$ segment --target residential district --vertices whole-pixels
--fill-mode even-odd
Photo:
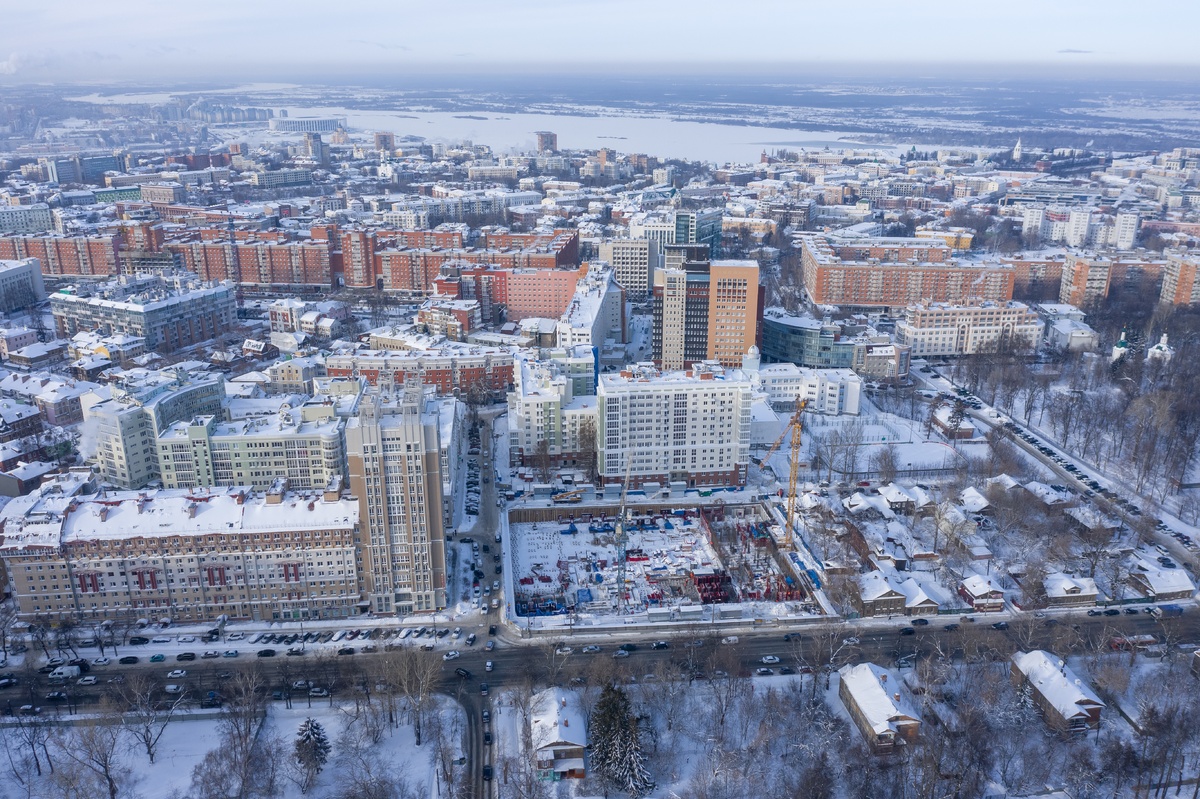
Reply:
[[[72,127],[49,139],[13,135],[0,159],[0,557],[3,561],[4,737],[11,757],[4,784],[37,784],[28,763],[51,757],[30,731],[129,706],[180,736],[247,702],[276,730],[328,703],[327,725],[370,729],[370,707],[405,708],[372,739],[427,796],[905,796],[1144,796],[1197,786],[1200,613],[1195,607],[1200,488],[1196,307],[1200,300],[1200,148],[1129,155],[1022,145],[1006,148],[765,150],[757,163],[714,165],[609,149],[584,150],[539,131],[535,151],[501,154],[476,141],[442,142],[261,109],[227,109],[220,121],[167,102],[106,128]],[[177,774],[139,760],[151,796],[188,788],[209,762],[171,736]],[[387,667],[421,652],[434,666],[425,688]],[[207,122],[227,122],[219,141],[200,135]],[[614,751],[632,724],[635,755]],[[441,753],[419,747],[435,726]],[[121,689],[149,685],[145,703]],[[262,681],[243,692],[247,665]]]

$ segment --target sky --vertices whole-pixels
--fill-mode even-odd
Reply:
[[[644,70],[648,67],[668,71],[777,68],[781,65],[846,65],[883,70],[911,65],[1056,65],[1075,70],[1110,70],[1115,66],[1153,68],[1161,76],[1181,67],[1194,74],[1199,67],[1200,2],[1189,0],[1006,0],[998,4],[969,0],[851,0],[456,0],[452,3],[362,0],[346,3],[306,0],[205,0],[196,4],[171,0],[0,0],[0,79],[10,83],[55,82],[83,83],[230,80],[243,81],[292,80],[326,74],[335,79],[413,73],[497,73],[552,68],[561,73]]]

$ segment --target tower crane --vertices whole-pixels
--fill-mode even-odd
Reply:
[[[627,499],[629,482],[631,474],[633,458],[633,453],[627,449],[626,454],[627,463],[615,528],[617,552],[617,579],[618,601],[617,607],[618,615],[623,614],[625,607],[625,587],[628,533],[627,526]]]
[[[803,412],[807,399],[797,396],[795,405],[797,409],[794,413],[792,417],[784,427],[776,441],[771,445],[767,452],[759,461],[760,465],[765,468],[770,468],[769,461],[771,457],[780,447],[794,425],[799,424],[799,416]],[[773,467],[771,472],[774,473]]]
[[[792,432],[791,447],[791,455],[787,509],[787,516],[785,528],[785,546],[790,550],[793,546],[793,540],[799,468],[799,461],[802,427],[802,415],[806,408],[807,400],[801,400],[789,423]]]

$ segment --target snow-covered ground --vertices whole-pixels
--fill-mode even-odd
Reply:
[[[387,726],[378,744],[361,744],[362,738],[343,734],[354,723],[355,709],[353,703],[336,703],[331,707],[326,700],[314,701],[311,708],[298,700],[290,710],[279,701],[271,702],[259,738],[278,737],[288,757],[298,728],[307,717],[321,723],[333,748],[328,763],[307,796],[322,799],[333,796],[343,785],[349,760],[370,760],[376,769],[406,783],[417,797],[436,797],[444,795],[444,774],[435,774],[443,757],[448,763],[461,758],[465,720],[460,707],[447,697],[436,697],[434,707],[425,726],[425,741],[417,748],[413,728],[405,718],[397,727]],[[121,782],[131,790],[120,795],[156,799],[188,795],[194,769],[220,741],[218,718],[193,718],[181,717],[169,723],[158,745],[154,764],[134,742],[119,747],[119,762],[129,775]],[[12,769],[0,769],[0,791],[7,795],[52,799],[56,795],[45,779],[33,778],[27,790],[16,782]],[[15,759],[21,756],[11,732],[7,732],[5,741]],[[450,765],[451,776],[456,780],[465,777],[465,766]],[[284,780],[283,795],[299,795],[298,788]],[[446,741],[442,752],[438,752],[440,741]]]

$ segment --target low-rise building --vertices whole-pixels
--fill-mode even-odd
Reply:
[[[1072,576],[1061,572],[1046,575],[1043,582],[1048,606],[1053,607],[1091,606],[1095,605],[1100,594],[1094,578]]]
[[[1010,676],[1015,687],[1029,689],[1034,702],[1041,711],[1048,725],[1060,732],[1084,733],[1099,728],[1101,713],[1105,705],[1088,684],[1077,677],[1064,661],[1045,651],[1035,650],[1028,652],[1017,652],[1012,655],[1010,663]]]
[[[540,692],[533,697],[530,712],[530,733],[539,779],[557,781],[566,778],[581,779],[586,776],[585,753],[588,742],[586,719],[579,705],[578,697],[573,693],[553,686]]]
[[[12,352],[38,342],[38,335],[36,331],[22,326],[16,327],[0,328],[0,359],[7,360]]]
[[[958,587],[958,595],[969,604],[975,612],[997,612],[1004,609],[1004,592],[992,578],[974,574],[970,574],[961,580]]]
[[[920,717],[903,696],[901,682],[897,674],[872,663],[863,663],[856,665],[847,665],[839,669],[839,697],[872,752],[879,754],[889,753],[899,747],[916,741],[920,728]]]

